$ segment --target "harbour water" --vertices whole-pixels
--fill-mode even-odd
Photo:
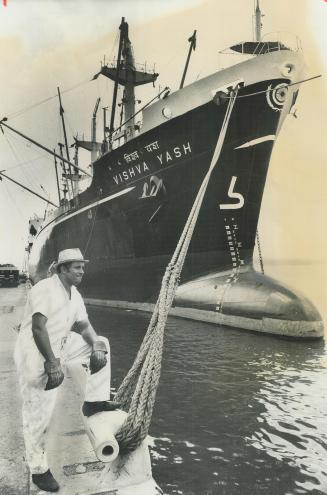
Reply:
[[[150,431],[153,438],[152,459],[154,477],[166,494],[201,495],[251,495],[255,494],[284,495],[309,494],[318,495],[327,493],[327,354],[324,340],[307,342],[292,341],[216,327],[199,322],[170,318],[167,323],[162,374]],[[92,308],[88,313],[97,330],[111,339],[113,386],[117,387],[132,363],[147,327],[150,315],[132,311],[123,311]]]

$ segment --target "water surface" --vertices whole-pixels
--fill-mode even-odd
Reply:
[[[170,318],[166,328],[163,368],[150,433],[154,438],[152,453],[153,475],[166,494],[203,495],[252,495],[256,494],[285,495],[305,494],[318,495],[327,493],[327,355],[324,341],[298,342],[243,332],[192,321]],[[147,327],[150,315],[134,311],[93,309],[89,313],[95,328],[111,340],[113,385],[117,388],[132,363]]]

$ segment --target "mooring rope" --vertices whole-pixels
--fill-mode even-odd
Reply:
[[[125,377],[116,394],[115,401],[121,403],[123,408],[129,411],[127,418],[116,435],[120,448],[120,453],[125,454],[136,449],[148,434],[161,370],[163,339],[166,321],[173,301],[189,246],[205,194],[212,172],[218,161],[224,141],[233,107],[237,97],[238,87],[231,93],[223,123],[208,171],[202,182],[188,218],[174,253],[166,269],[162,282],[160,293],[146,333],[133,365]]]

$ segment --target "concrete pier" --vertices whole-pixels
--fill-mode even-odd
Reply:
[[[18,385],[18,380],[13,359],[13,352],[17,333],[15,329],[21,319],[26,298],[26,290],[22,285],[18,288],[0,289],[0,411],[1,418],[0,425],[0,495],[25,495],[29,493],[29,475],[28,470],[24,461],[24,445],[22,433],[21,404]]]
[[[149,495],[162,493],[152,478],[151,465],[139,466],[137,476],[126,482],[126,475],[113,483],[113,472],[117,470],[117,465],[105,464],[97,460],[85,431],[80,409],[83,399],[73,385],[73,381],[67,374],[63,383],[59,390],[58,399],[48,434],[48,456],[51,469],[61,488],[58,493],[64,495]],[[21,286],[16,289],[0,289],[0,411],[1,415],[0,428],[0,495],[41,495],[46,492],[40,490],[32,483],[29,471],[24,459],[25,453],[22,430],[21,405],[17,375],[13,359],[13,353],[17,332],[15,328],[21,321],[28,290]],[[142,451],[144,456],[148,448],[143,444]]]

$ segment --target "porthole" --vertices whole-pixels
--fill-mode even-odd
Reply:
[[[162,109],[162,113],[165,118],[170,119],[172,115],[172,112],[170,108],[169,107],[165,107]]]

